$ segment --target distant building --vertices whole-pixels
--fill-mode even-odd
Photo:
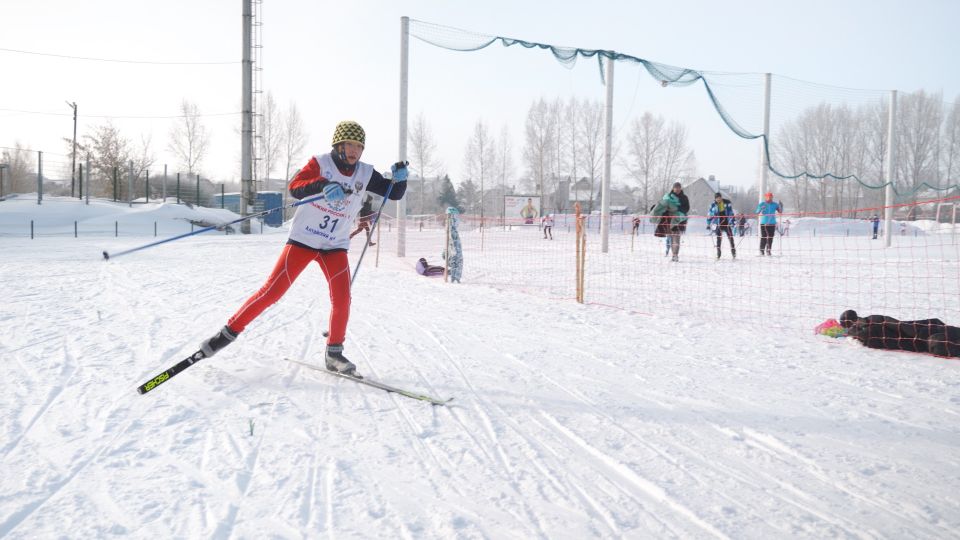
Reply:
[[[591,198],[591,183],[589,178],[584,177],[575,182],[568,179],[559,181],[556,200],[566,202],[562,205],[557,204],[555,210],[559,212],[572,212],[577,201],[581,204],[581,210],[586,213],[600,213],[602,201],[600,179],[592,182],[595,192]],[[614,186],[609,190],[609,209],[611,214],[626,214],[632,212],[635,202],[633,194],[628,190]]]
[[[739,194],[736,188],[729,186],[722,186],[711,174],[708,178],[700,178],[687,185],[683,188],[690,202],[690,210],[688,215],[697,216],[706,216],[715,199],[715,195],[718,191],[725,198],[731,201],[736,212],[741,212],[745,210],[750,211],[754,208],[742,208],[738,206]]]
[[[278,191],[261,191],[256,193],[256,201],[252,208],[248,208],[248,213],[256,213],[268,210],[278,209],[263,216],[264,223],[270,226],[278,227],[283,224],[283,212],[279,210],[283,205],[283,193]],[[241,210],[241,195],[238,191],[233,193],[217,194],[213,196],[214,206],[225,208],[239,214]]]

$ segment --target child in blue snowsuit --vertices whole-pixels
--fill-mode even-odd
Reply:
[[[463,256],[461,242],[457,228],[459,221],[458,215],[459,211],[453,207],[449,207],[447,210],[448,219],[450,220],[450,234],[447,248],[444,252],[445,258],[449,256],[448,262],[448,275],[452,283],[460,283],[463,266]]]

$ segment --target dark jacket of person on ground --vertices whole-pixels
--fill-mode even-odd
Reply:
[[[840,323],[847,331],[847,335],[860,341],[866,346],[871,348],[929,353],[946,357],[960,357],[960,327],[948,326],[941,320],[936,318],[910,321],[900,321],[892,317],[881,315],[872,315],[860,318],[854,310],[847,310],[840,316]]]
[[[426,276],[442,276],[446,270],[444,266],[433,265],[429,264],[425,258],[420,258],[416,265],[416,272],[421,275]]]

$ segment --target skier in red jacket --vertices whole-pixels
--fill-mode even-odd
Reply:
[[[297,200],[323,194],[323,198],[298,206],[291,224],[288,240],[272,272],[262,287],[245,302],[216,334],[202,343],[201,351],[208,358],[233,341],[262,312],[280,299],[307,265],[314,260],[318,263],[327,281],[331,305],[325,359],[326,369],[356,376],[356,366],[342,354],[351,303],[350,274],[347,253],[350,241],[350,234],[362,205],[366,190],[386,197],[388,190],[390,200],[400,200],[406,190],[407,164],[399,162],[391,166],[393,181],[386,179],[370,165],[360,161],[365,144],[365,132],[357,122],[343,121],[336,126],[330,153],[316,156],[290,181],[289,191]]]

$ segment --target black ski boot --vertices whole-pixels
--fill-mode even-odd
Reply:
[[[238,334],[233,332],[228,326],[224,326],[217,334],[202,342],[200,349],[206,358],[212,357],[216,352],[230,344],[237,338]]]
[[[360,377],[356,372],[356,366],[342,355],[343,349],[342,344],[330,344],[326,346],[325,361],[326,369],[331,371],[338,372],[342,374],[355,377]]]

